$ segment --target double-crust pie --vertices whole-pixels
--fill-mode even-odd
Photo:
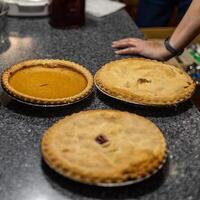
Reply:
[[[107,110],[91,110],[87,111],[83,111],[66,117],[55,124],[44,133],[41,143],[41,148],[44,159],[49,166],[59,173],[71,179],[90,184],[107,183],[116,183],[125,182],[129,180],[140,180],[153,174],[162,166],[166,159],[166,151],[167,151],[165,139],[158,127],[149,120],[137,115],[126,112]]]
[[[171,65],[163,63],[158,61],[146,59],[134,58],[129,58],[127,59],[117,60],[104,65],[95,75],[95,81],[98,87],[104,92],[114,97],[127,101],[140,104],[149,105],[172,105],[181,102],[190,98],[195,88],[195,84],[189,75],[188,75],[182,70]]]
[[[18,98],[18,99],[33,103],[44,104],[66,104],[75,102],[89,95],[92,89],[93,85],[93,78],[90,72],[84,67],[76,63],[70,61],[62,60],[47,60],[30,60],[21,62],[12,66],[6,70],[4,72],[2,76],[2,85],[5,90],[11,95]]]

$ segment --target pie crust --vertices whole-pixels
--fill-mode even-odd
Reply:
[[[119,183],[131,180],[140,180],[153,174],[163,165],[166,159],[167,146],[163,135],[157,126],[147,119],[132,113],[110,110],[91,110],[73,114],[64,118],[56,123],[44,133],[41,143],[41,149],[44,159],[49,166],[57,172],[71,179],[89,184],[108,183]]]
[[[117,98],[122,100],[138,104],[147,105],[172,105],[186,100],[190,98],[195,88],[195,84],[191,77],[182,70],[171,65],[154,60],[145,59],[141,58],[128,58],[114,61],[104,65],[95,75],[95,82],[100,89],[109,95]]]
[[[91,93],[93,86],[93,78],[90,72],[84,67],[76,63],[70,61],[64,60],[42,59],[40,60],[30,60],[21,62],[12,66],[5,70],[2,76],[2,85],[5,90],[11,95],[21,100],[28,102],[40,104],[70,104],[78,101],[86,97]]]

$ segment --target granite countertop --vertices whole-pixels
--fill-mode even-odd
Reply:
[[[9,99],[0,89],[1,94],[0,103],[0,200],[87,200],[91,199],[124,200],[132,199],[153,200],[157,199],[162,200],[200,200],[200,114],[194,105],[188,101],[176,107],[168,108],[151,108],[136,106],[113,100],[94,89],[93,94],[88,98],[81,102],[68,107],[52,109],[43,109],[35,108],[18,103]],[[101,188],[80,184],[66,179],[52,171],[41,159],[40,148],[40,140],[43,132],[55,122],[66,115],[83,110],[94,109],[100,109],[115,109],[124,110],[142,115],[153,121],[163,132],[167,140],[169,151],[168,159],[163,169],[158,173],[146,181],[137,184],[119,188]],[[121,57],[115,56],[111,47],[111,42],[116,39],[133,36],[138,37],[142,37],[142,35],[126,12],[123,10],[102,19],[88,19],[86,25],[80,29],[60,30],[54,29],[49,26],[47,18],[40,18],[32,19],[24,18],[20,19],[14,18],[8,18],[8,23],[4,30],[0,30],[0,73],[5,68],[16,62],[23,60],[37,58],[50,58],[69,59],[86,66],[94,74],[101,65],[107,62]]]

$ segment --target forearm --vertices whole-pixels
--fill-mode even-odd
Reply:
[[[179,50],[180,50],[187,46],[200,32],[200,0],[193,0],[187,12],[182,20],[172,35],[170,39],[170,44],[175,48]]]
[[[184,49],[200,32],[200,0],[193,0],[187,12],[182,20],[179,24],[174,32],[170,38],[169,42],[167,46],[170,47],[170,44],[172,48],[168,48],[162,43],[150,40],[143,40],[135,38],[127,38],[116,41],[113,42],[112,47],[119,49],[116,51],[114,51],[118,54],[136,54],[144,56],[150,58],[160,60],[166,60],[174,56],[175,56],[174,49],[172,53],[173,46],[177,51],[180,51]]]

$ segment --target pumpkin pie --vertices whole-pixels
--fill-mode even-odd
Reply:
[[[32,60],[24,61],[14,65],[9,68],[5,70],[2,76],[2,85],[5,90],[11,95],[21,100],[33,103],[44,104],[69,104],[80,100],[87,96],[91,93],[93,85],[93,78],[90,72],[84,67],[76,63],[70,61],[62,60],[47,60]]]
[[[90,184],[121,183],[132,180],[141,180],[155,173],[164,163],[166,159],[166,153],[167,149],[165,139],[158,127],[149,120],[137,115],[126,112],[107,110],[91,110],[73,114],[64,118],[56,123],[44,133],[41,143],[41,149],[44,160],[49,166],[57,172],[66,177],[81,182]]]
[[[153,60],[138,58],[128,58],[114,61],[104,65],[104,66],[99,69],[95,76],[95,81],[97,85],[101,90],[109,95],[122,100],[134,103],[146,105],[172,105],[186,100],[190,98],[195,88],[195,84],[191,77],[182,70],[171,65],[161,62]]]

